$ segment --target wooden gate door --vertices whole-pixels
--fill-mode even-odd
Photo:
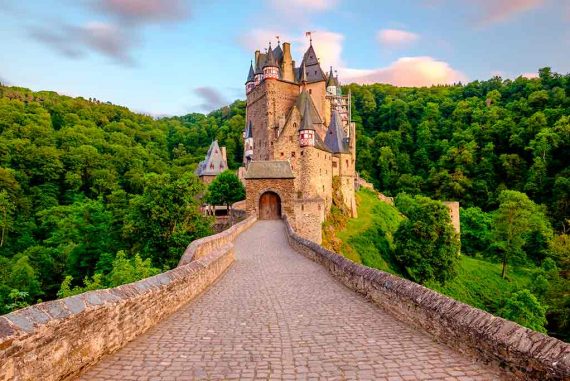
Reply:
[[[272,192],[266,192],[260,197],[259,206],[259,219],[264,220],[279,219],[281,216],[281,202],[279,197],[276,193]]]

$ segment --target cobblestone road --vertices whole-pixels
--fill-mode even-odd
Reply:
[[[222,279],[197,299],[182,308],[168,319],[133,341],[116,353],[105,358],[82,376],[80,380],[147,380],[242,379],[433,380],[490,380],[501,379],[496,371],[433,341],[430,337],[401,323],[336,281],[321,267],[295,252],[288,246],[283,223],[279,221],[259,221],[236,240],[236,261]]]

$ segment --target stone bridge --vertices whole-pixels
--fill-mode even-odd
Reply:
[[[135,284],[38,305],[0,318],[0,379],[27,380],[73,379],[91,381],[126,380],[336,379],[341,380],[455,380],[564,379],[570,376],[570,349],[568,345],[452,300],[405,280],[351,263],[343,258],[299,237],[282,221],[257,221],[250,218],[228,232],[203,240],[190,246],[177,269]]]

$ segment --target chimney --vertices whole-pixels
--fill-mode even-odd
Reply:
[[[283,80],[287,81],[294,82],[294,63],[292,59],[291,52],[291,44],[288,42],[284,42],[282,46],[283,51],[282,72],[282,76]]]
[[[222,147],[221,148],[221,152],[223,160],[225,165],[227,166],[227,160],[226,151],[226,147],[224,146]]]
[[[255,52],[255,61],[254,70],[257,70],[259,58],[260,52],[261,51],[257,50]]]

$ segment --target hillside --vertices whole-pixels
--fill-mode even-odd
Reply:
[[[196,194],[202,193],[202,185],[192,174],[213,139],[218,139],[228,147],[229,163],[234,169],[241,154],[241,130],[243,123],[243,102],[238,102],[208,115],[194,114],[179,118],[156,119],[132,112],[126,108],[91,99],[73,98],[46,91],[36,92],[21,88],[0,86],[0,314],[29,303],[55,298],[65,278],[63,295],[77,285],[95,288],[154,273],[177,263],[180,254],[188,243],[211,232],[211,221],[200,216]]]
[[[545,270],[528,262],[516,266],[511,270],[507,279],[501,278],[501,264],[489,257],[461,255],[457,272],[457,276],[443,285],[433,281],[427,282],[426,286],[460,301],[495,314],[501,316],[501,309],[509,298],[516,292],[527,289],[537,294],[548,310],[546,315],[551,317],[548,327],[550,334],[568,341],[570,337],[565,333],[565,324],[560,325],[559,313],[567,314],[570,310],[568,305],[556,299],[551,299],[553,293],[568,293],[567,283],[560,284],[561,278],[548,278],[552,284],[545,281]],[[376,194],[369,190],[362,188],[357,194],[359,218],[349,220],[344,227],[337,228],[334,235],[341,240],[342,244],[338,252],[356,262],[403,277],[405,273],[400,269],[394,258],[394,247],[393,236],[404,217],[396,207],[379,200]]]

